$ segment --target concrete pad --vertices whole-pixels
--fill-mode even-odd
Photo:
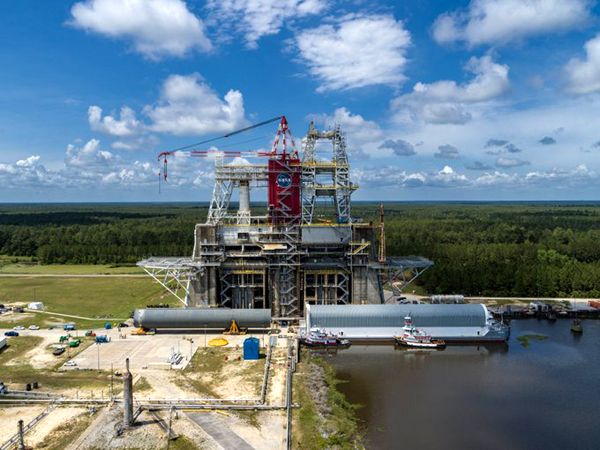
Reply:
[[[126,357],[130,359],[130,369],[139,370],[147,368],[171,368],[168,359],[173,350],[181,353],[184,357],[181,363],[176,368],[181,369],[185,368],[189,362],[190,356],[194,354],[198,347],[196,343],[191,343],[178,335],[156,336],[131,336],[126,339],[114,339],[107,343],[99,344],[94,344],[72,359],[77,363],[76,368],[83,370],[88,369],[97,370],[99,365],[101,370],[111,370],[111,364],[114,370],[124,370]]]

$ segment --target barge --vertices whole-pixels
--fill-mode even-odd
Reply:
[[[403,333],[404,317],[411,316],[413,325],[428,334],[433,339],[442,340],[448,343],[505,343],[510,335],[510,327],[496,320],[484,304],[420,304],[416,305],[388,304],[366,305],[308,305],[306,312],[305,329],[323,328],[336,335],[342,335],[351,341],[385,341],[392,340]]]

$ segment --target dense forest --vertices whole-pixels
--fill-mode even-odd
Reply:
[[[418,280],[429,293],[460,293],[468,295],[572,296],[600,297],[600,205],[592,204],[508,203],[387,203],[386,208],[386,241],[388,255],[422,255],[433,260],[436,264]],[[104,204],[100,205],[0,205],[0,254],[29,257],[44,264],[57,263],[116,264],[131,263],[151,255],[189,255],[192,249],[194,224],[205,220],[207,207],[187,204]],[[378,221],[378,208],[376,204],[354,203],[353,215],[367,221]]]

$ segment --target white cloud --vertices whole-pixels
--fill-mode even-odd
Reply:
[[[312,114],[308,116],[317,124],[328,128],[332,128],[339,125],[347,140],[348,150],[350,154],[365,156],[370,153],[375,152],[376,146],[384,136],[384,132],[376,122],[364,119],[360,114],[354,114],[344,107],[336,109],[332,115],[322,114]]]
[[[414,85],[412,92],[395,98],[391,103],[391,109],[395,113],[397,121],[420,121],[433,124],[463,124],[471,120],[472,116],[467,110],[467,105],[488,102],[506,93],[510,88],[510,83],[508,78],[509,66],[495,63],[490,56],[486,55],[480,58],[471,58],[465,68],[474,74],[474,78],[467,83],[460,85],[450,80],[443,80],[428,84],[419,82]]]
[[[33,167],[37,164],[40,159],[40,155],[32,155],[27,158],[22,160],[19,160],[16,162],[16,166],[21,167]]]
[[[151,119],[152,123],[149,127],[153,131],[178,135],[201,135],[209,133],[226,132],[232,131],[247,124],[242,93],[236,90],[229,90],[222,100],[202,79],[197,73],[188,76],[176,75],[169,76],[164,82],[159,102],[153,106],[147,106],[144,110],[145,114]]]
[[[256,49],[258,40],[264,36],[277,34],[285,24],[306,16],[320,14],[328,7],[328,1],[324,0],[208,0],[207,7],[212,13],[212,18],[220,30],[226,30],[231,27],[240,33],[244,34],[248,47]]]
[[[472,0],[467,10],[462,10],[443,14],[438,17],[433,26],[433,37],[439,43],[446,43],[456,41],[464,41],[471,46],[483,44],[501,44],[531,36],[549,33],[554,33],[578,27],[589,19],[592,2],[588,0]]]
[[[366,184],[370,187],[393,186],[410,188],[425,187],[458,187],[470,184],[469,179],[463,174],[455,172],[453,168],[447,165],[437,172],[407,172],[391,166],[365,169],[356,169],[352,171],[353,179],[355,179],[361,184]]]
[[[586,94],[600,91],[600,33],[596,37],[590,40],[585,43],[586,58],[583,60],[576,58],[570,60],[566,67],[566,71],[568,79],[568,90],[577,94]]]
[[[518,167],[531,164],[529,163],[531,162],[520,159],[514,158],[512,158],[501,157],[496,160],[496,166],[504,168],[509,168]]]
[[[127,137],[135,135],[139,133],[143,130],[143,126],[140,121],[136,119],[136,114],[132,109],[126,106],[121,107],[120,118],[113,117],[112,115],[106,115],[102,118],[102,109],[98,106],[93,105],[88,108],[88,121],[92,130],[99,131],[113,136],[122,137]]]
[[[91,139],[80,148],[70,143],[67,147],[65,157],[65,162],[66,166],[70,166],[84,168],[95,168],[108,165],[115,161],[115,157],[112,153],[100,149],[100,141],[96,139]]]
[[[403,72],[407,61],[405,54],[411,41],[409,33],[400,21],[396,21],[393,16],[381,15],[349,15],[332,24],[325,24],[318,27],[301,31],[295,36],[295,45],[299,53],[300,61],[308,66],[308,70],[320,83],[317,92],[343,90],[373,85],[397,85],[405,79]]]
[[[204,24],[187,7],[186,3],[181,0],[88,0],[74,4],[71,10],[72,19],[70,23],[72,26],[113,38],[122,38],[132,41],[134,50],[151,59],[156,60],[166,56],[182,57],[194,49],[205,51],[211,50],[211,43],[204,33]]]

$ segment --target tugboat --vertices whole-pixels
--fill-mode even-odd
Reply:
[[[425,332],[416,328],[412,323],[412,319],[409,315],[404,318],[405,322],[403,329],[403,335],[394,337],[397,344],[409,347],[418,348],[440,349],[445,347],[446,345],[445,341],[434,339]]]
[[[301,337],[301,342],[305,345],[311,347],[350,347],[350,342],[348,339],[344,339],[337,335],[332,334],[327,332],[323,329],[315,328],[311,328],[308,334]]]

